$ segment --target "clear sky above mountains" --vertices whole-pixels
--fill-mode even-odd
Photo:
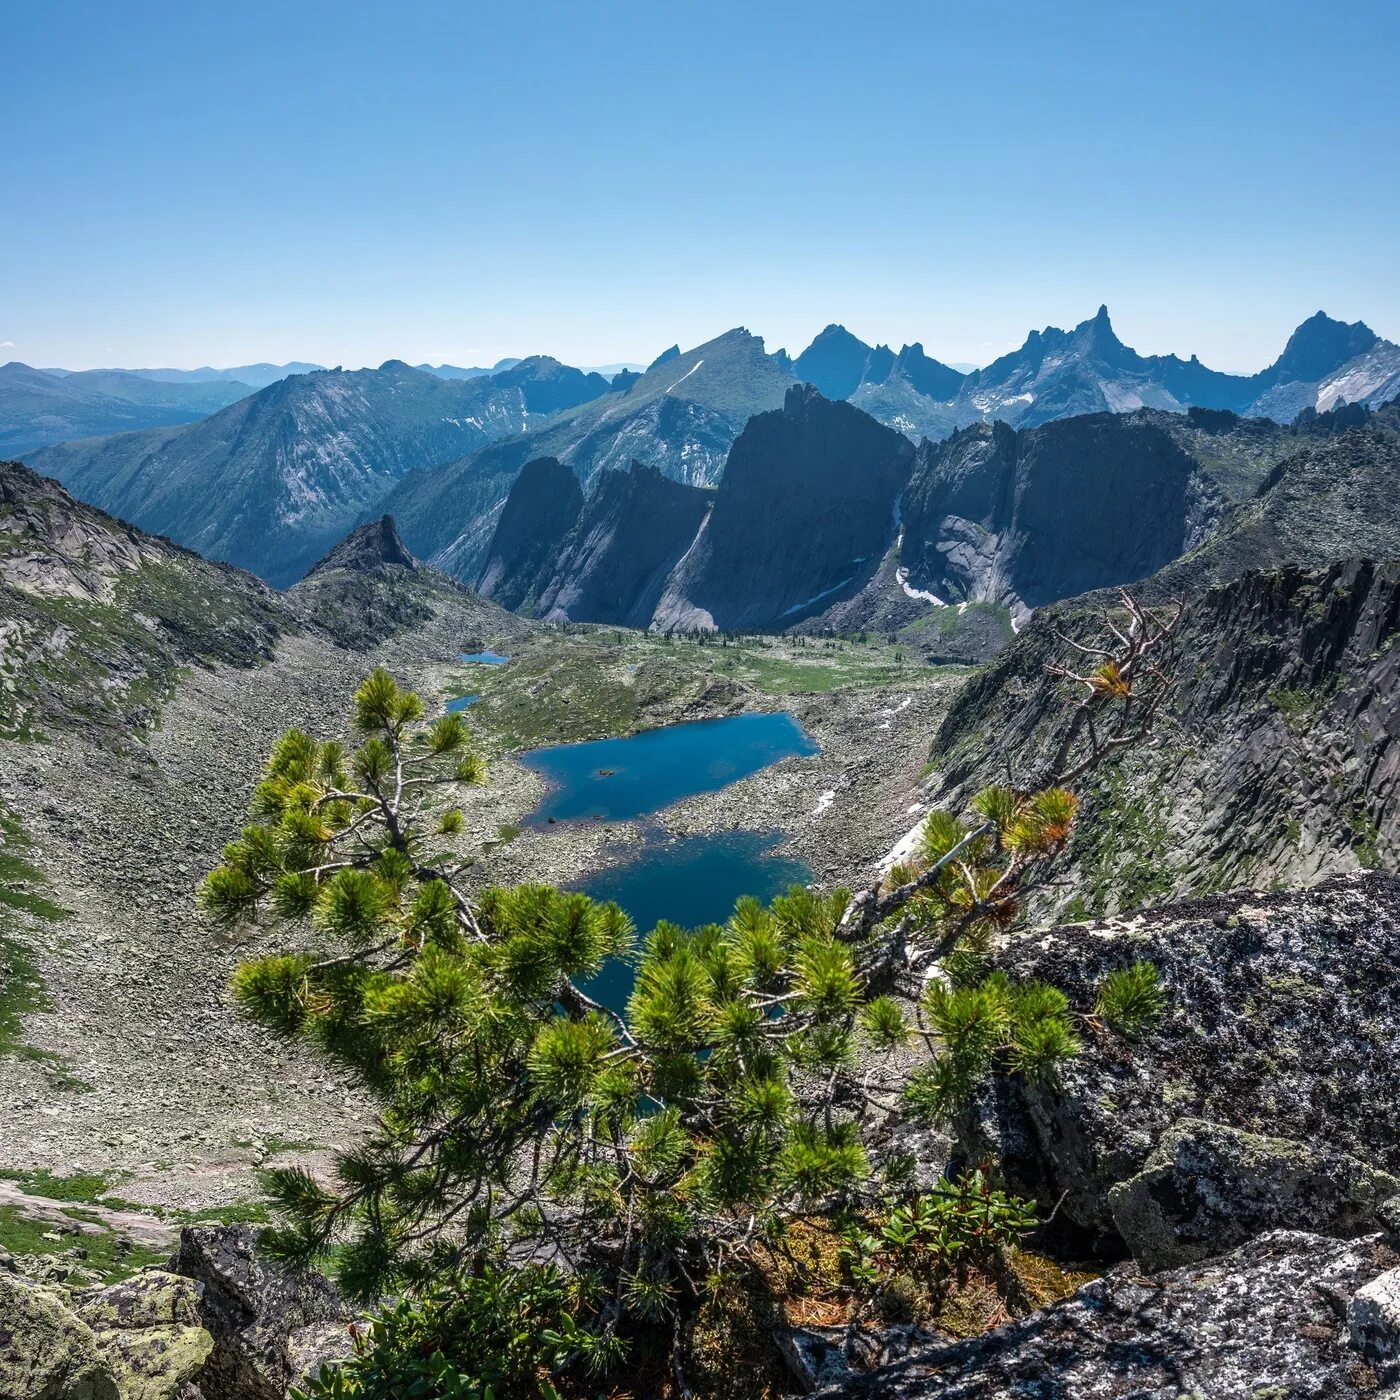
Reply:
[[[1292,327],[1317,308],[1400,339],[1400,7],[1393,3],[1035,4],[623,4],[331,3],[115,6],[56,2],[0,10],[0,189],[0,358],[64,367],[222,364],[295,358],[358,366],[393,357],[472,364],[541,350],[580,364],[642,359],[741,324],[796,353],[832,319],[871,341],[917,340],[942,360],[986,362],[1043,324],[1073,325],[1107,301],[1120,336],[1142,352],[1196,353],[1217,369],[1253,371],[1275,357]]]

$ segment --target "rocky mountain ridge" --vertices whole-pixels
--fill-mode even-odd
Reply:
[[[1278,360],[1252,376],[1209,370],[1195,357],[1143,356],[1123,344],[1114,332],[1105,305],[1096,315],[1067,331],[1054,327],[1031,331],[1021,347],[966,375],[924,357],[921,345],[906,346],[897,359],[884,346],[869,347],[839,326],[828,326],[795,362],[823,378],[830,395],[850,399],[868,412],[913,437],[939,438],[975,422],[1002,421],[1016,427],[1032,427],[1060,418],[1096,412],[1129,412],[1143,407],[1183,412],[1193,405],[1290,422],[1307,407],[1323,413],[1343,402],[1379,405],[1400,391],[1400,347],[1381,339],[1364,323],[1345,324],[1317,312],[1294,331]]]
[[[0,738],[35,736],[55,727],[87,729],[121,746],[149,725],[186,665],[255,667],[269,662],[282,640],[302,633],[360,651],[445,611],[456,617],[463,631],[490,625],[512,631],[524,624],[408,554],[391,519],[382,519],[350,534],[289,591],[280,594],[246,571],[212,561],[76,500],[60,484],[15,462],[0,465]]]
[[[410,470],[446,460],[538,421],[574,393],[592,394],[597,385],[556,362],[542,358],[513,367],[502,384],[491,378],[449,382],[392,360],[375,370],[321,372],[284,378],[213,416],[187,426],[65,444],[31,456],[33,466],[64,481],[78,496],[214,558],[245,566],[278,586],[292,583]]]
[[[693,349],[662,355],[642,374],[625,370],[611,378],[538,355],[481,372],[416,369],[394,360],[377,369],[281,376],[241,402],[190,424],[188,411],[150,406],[114,425],[167,424],[138,433],[59,443],[35,452],[31,464],[64,480],[83,498],[213,556],[251,568],[278,586],[290,583],[347,529],[374,514],[393,513],[417,555],[469,582],[480,575],[501,508],[525,462],[550,455],[571,466],[586,488],[600,470],[626,470],[634,458],[687,485],[713,485],[748,418],[778,407],[791,383],[809,377],[830,397],[844,398],[911,439],[941,440],[961,427],[1000,420],[1021,428],[1091,412],[1126,412],[1145,406],[1176,412],[1202,406],[1291,419],[1303,411],[1325,411],[1341,401],[1379,403],[1400,389],[1400,350],[1359,323],[1344,325],[1319,313],[1300,326],[1275,364],[1254,376],[1224,375],[1175,356],[1141,356],[1119,342],[1103,309],[1073,330],[1033,331],[1022,348],[967,376],[926,356],[920,344],[868,346],[838,326],[829,326],[795,362],[740,327]],[[25,447],[113,423],[44,425],[43,407],[33,406],[16,419]],[[234,394],[221,380],[169,381],[118,375],[145,395]],[[45,375],[48,391],[72,395],[85,375]]]

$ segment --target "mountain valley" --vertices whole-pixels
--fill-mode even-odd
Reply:
[[[1289,424],[1184,400],[1031,420],[954,423],[917,443],[865,407],[936,387],[954,405],[993,382],[830,333],[803,369],[739,331],[615,380],[536,358],[457,380],[390,363],[377,370],[287,376],[197,423],[54,447],[0,467],[0,1241],[76,1308],[83,1289],[154,1263],[180,1230],[182,1259],[204,1232],[246,1252],[233,1220],[267,1218],[268,1168],[329,1176],[373,1132],[377,1103],[357,1076],[239,1014],[228,987],[235,966],[281,947],[278,932],[212,924],[198,885],[243,831],[264,758],[287,725],[353,743],[346,716],[362,679],[379,665],[421,694],[427,718],[459,714],[488,772],[433,842],[474,901],[492,887],[627,890],[639,871],[681,921],[689,886],[750,877],[764,859],[811,882],[812,892],[898,890],[938,814],[972,812],[988,783],[1030,792],[1045,782],[1085,693],[1145,707],[1152,681],[1095,670],[1143,606],[1161,628],[1162,701],[1134,741],[1087,766],[1063,855],[982,954],[994,975],[1044,978],[1073,998],[1081,1047],[1057,1079],[997,1073],[942,1127],[921,1126],[890,1087],[927,1057],[920,1045],[857,1053],[877,1162],[912,1160],[925,1181],[994,1150],[1001,1181],[1041,1202],[1048,1220],[1010,1259],[1044,1294],[951,1295],[976,1320],[915,1328],[901,1360],[882,1318],[869,1354],[845,1340],[849,1306],[796,1293],[762,1345],[807,1386],[819,1353],[847,1393],[928,1394],[949,1356],[978,1384],[1027,1364],[1081,1379],[1087,1360],[1046,1354],[1042,1329],[1068,1328],[1088,1356],[1169,1331],[1132,1290],[1215,1327],[1230,1294],[1276,1298],[1266,1335],[1289,1339],[1290,1375],[1343,1366],[1304,1295],[1266,1268],[1343,1270],[1358,1290],[1390,1268],[1385,1195],[1396,1185],[1390,977],[1400,836],[1400,497],[1400,401],[1317,408],[1315,392]],[[635,815],[552,819],[541,751],[746,716],[792,725],[803,743],[752,772],[704,748],[682,796]],[[1090,1011],[1105,973],[1148,955],[1168,998],[1159,1024],[1130,1040]],[[1383,349],[1349,326],[1295,342],[1262,394],[1384,360]],[[894,918],[861,948],[902,1006],[918,1007],[928,967]],[[202,555],[79,498],[99,487],[180,536],[203,530],[258,571]],[[1074,403],[1085,379],[1051,373],[1057,341],[1040,358],[1036,393]],[[1354,1129],[1339,1107],[1344,1062],[1362,1065],[1368,1087]],[[1222,386],[1178,361],[1149,373],[1205,397]],[[322,450],[372,431],[382,469]],[[634,968],[589,985],[620,1017]],[[1133,1325],[1095,1310],[1097,1297],[1137,1299]],[[1313,1188],[1293,1190],[1289,1164],[1306,1149]],[[245,1400],[203,1371],[204,1400]],[[624,775],[606,765],[584,775],[603,794]],[[230,512],[200,519],[211,481]]]

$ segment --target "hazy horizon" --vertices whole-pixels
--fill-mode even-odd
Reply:
[[[1249,373],[1271,362],[1298,323],[1318,309],[1400,339],[1400,159],[1391,67],[1400,9],[1368,0],[1318,15],[1302,3],[1173,6],[1168,13],[1072,2],[1053,11],[1014,2],[991,13],[896,3],[871,16],[848,3],[718,5],[665,14],[624,4],[476,9],[427,0],[382,12],[315,0],[290,8],[253,0],[229,13],[156,2],[134,15],[66,0],[0,15],[8,71],[0,107],[13,134],[0,160],[12,215],[0,237],[0,358],[62,368],[223,366],[257,362],[492,364],[502,357],[545,352],[571,364],[645,363],[672,342],[691,347],[739,324],[795,354],[833,320],[869,342],[917,342],[941,361],[985,364],[1046,325],[1073,326],[1106,301],[1121,339],[1144,354],[1195,354],[1215,369]]]

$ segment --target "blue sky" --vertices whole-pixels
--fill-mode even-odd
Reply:
[[[1319,307],[1400,340],[1400,6],[1391,3],[1003,4],[511,3],[80,4],[51,0],[0,11],[0,190],[0,357],[75,367],[306,359],[357,366],[391,357],[472,364],[541,350],[578,364],[647,359],[673,341],[692,345],[738,323],[796,352],[829,320],[893,344],[918,339],[939,358],[982,362],[1020,342],[1031,326],[1074,323],[1107,301],[1121,337],[1144,352],[1194,352],[1220,369],[1251,370],[1274,358],[1292,326]]]

